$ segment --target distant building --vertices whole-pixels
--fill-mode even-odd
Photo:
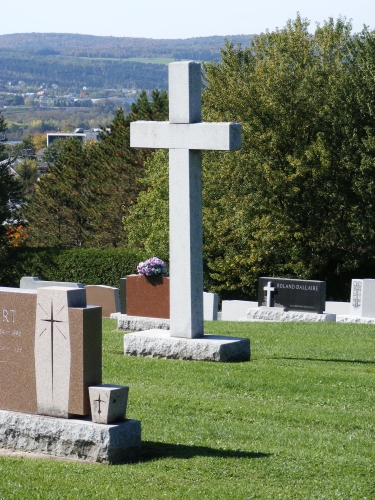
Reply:
[[[54,140],[59,139],[64,139],[74,137],[82,142],[86,142],[92,140],[98,140],[98,138],[100,131],[99,129],[91,130],[86,130],[78,129],[83,131],[82,132],[66,133],[47,133],[47,147],[51,145]]]

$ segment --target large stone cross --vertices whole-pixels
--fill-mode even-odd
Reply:
[[[234,123],[201,123],[201,67],[199,63],[191,62],[178,62],[169,64],[169,122],[138,121],[130,124],[130,147],[169,149],[169,203],[170,247],[170,335],[174,337],[193,338],[202,337],[204,332],[203,317],[203,268],[202,245],[202,191],[201,168],[201,150],[233,150],[241,148],[241,125]]]

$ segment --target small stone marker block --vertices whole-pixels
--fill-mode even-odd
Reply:
[[[210,335],[204,335],[204,337],[195,339],[185,338],[170,337],[168,331],[158,330],[150,330],[133,333],[125,334],[124,339],[124,355],[169,359],[177,359],[203,361],[228,362],[235,362],[250,361],[250,340],[246,338],[229,337]]]
[[[26,456],[52,458],[69,459],[87,462],[115,464],[138,460],[141,450],[141,422],[137,420],[128,420],[116,424],[106,425],[98,424],[86,419],[67,419],[13,412],[0,409],[0,453],[12,454]]]
[[[126,409],[128,397],[129,387],[106,384],[102,384],[104,385],[89,387],[90,400],[92,415],[92,421],[96,423],[109,424],[125,420]]]
[[[100,306],[102,307],[102,318],[109,318],[112,313],[120,312],[120,301],[119,290],[118,288],[102,285],[85,285],[86,292],[87,304],[91,305]]]

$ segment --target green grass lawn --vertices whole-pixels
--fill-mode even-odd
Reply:
[[[143,451],[141,461],[132,464],[109,466],[26,459],[0,458],[0,499],[186,499],[375,499],[375,362],[374,357],[375,327],[371,325],[327,324],[279,324],[206,322],[206,332],[251,338],[252,362],[232,364],[133,358],[123,356],[123,334],[114,332],[116,321],[106,320],[104,324],[104,383],[130,385],[128,417],[142,420]]]

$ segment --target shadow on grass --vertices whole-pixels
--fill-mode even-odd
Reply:
[[[331,359],[309,358],[287,357],[273,357],[268,359],[283,360],[288,360],[305,361],[309,361],[328,362],[347,363],[368,364],[375,364],[375,361],[356,360],[340,359]]]
[[[169,458],[184,459],[190,459],[198,456],[228,458],[241,458],[256,459],[269,457],[272,454],[257,452],[247,452],[235,450],[223,450],[200,446],[191,446],[180,444],[165,443],[149,441],[142,441],[142,455],[140,461],[145,462],[157,459]]]

